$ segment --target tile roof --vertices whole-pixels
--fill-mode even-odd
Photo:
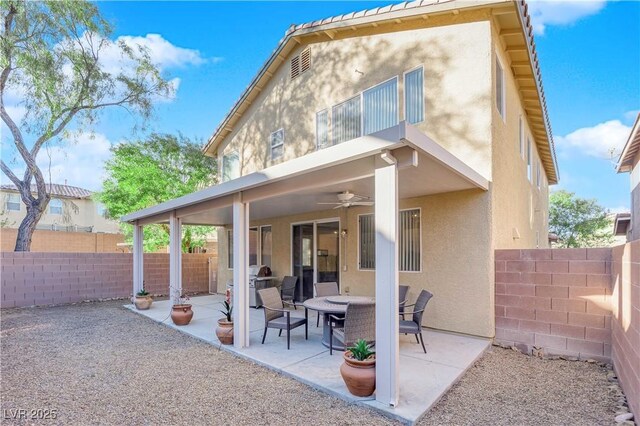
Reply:
[[[58,184],[46,184],[47,192],[53,196],[65,198],[70,198],[81,199],[90,198],[92,194],[92,191],[77,187],[73,186]],[[0,190],[17,191],[16,185],[11,184],[0,184]],[[36,194],[37,190],[35,184],[31,184],[31,192]]]

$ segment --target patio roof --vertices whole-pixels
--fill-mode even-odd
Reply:
[[[399,162],[399,198],[409,198],[433,194],[471,189],[488,190],[488,180],[410,124],[403,122],[391,128],[333,146],[197,192],[124,216],[123,221],[142,225],[152,223],[167,223],[172,212],[182,219],[182,224],[222,225],[232,223],[232,206],[235,195],[241,194],[244,202],[251,203],[251,219],[261,219],[327,209],[316,203],[335,201],[335,194],[345,190],[372,197],[374,190],[373,175],[381,153],[390,150]]]

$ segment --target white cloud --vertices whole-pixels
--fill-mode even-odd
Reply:
[[[105,135],[100,133],[78,133],[68,140],[47,149],[43,147],[37,158],[37,163],[44,175],[45,180],[49,181],[49,171],[51,175],[51,182],[64,184],[66,179],[67,184],[93,190],[100,189],[104,176],[104,164],[111,156],[110,148],[112,144]]]
[[[535,33],[540,35],[544,34],[545,28],[552,25],[569,25],[585,17],[596,14],[602,10],[606,5],[606,1],[602,0],[535,0],[528,3],[533,26]]]
[[[587,155],[599,158],[611,159],[613,151],[615,161],[622,150],[630,134],[631,127],[624,125],[618,120],[610,120],[596,125],[592,127],[587,127],[578,129],[565,136],[559,136],[554,139],[559,149],[563,151],[574,149],[578,150]]]
[[[640,110],[631,110],[624,113],[624,118],[629,121],[634,122],[636,122],[635,121],[640,113]]]
[[[114,41],[107,44],[100,53],[101,61],[103,68],[112,74],[121,71],[122,67],[129,67],[133,65],[132,62],[126,60],[122,57],[119,43],[123,43],[136,52],[139,45],[148,50],[151,61],[162,71],[174,68],[182,68],[189,65],[201,65],[207,61],[198,50],[179,47],[171,43],[165,39],[159,34],[148,34],[144,37],[138,36],[120,36]]]

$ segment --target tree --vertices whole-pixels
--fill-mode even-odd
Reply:
[[[103,184],[103,190],[96,196],[105,206],[109,216],[116,218],[153,205],[200,190],[217,182],[217,161],[202,154],[201,145],[184,137],[165,134],[153,134],[144,140],[118,144],[111,148],[113,156],[104,166],[107,176]],[[149,225],[144,227],[144,245],[146,251],[154,251],[169,244],[169,229],[167,225]],[[203,245],[205,236],[214,230],[210,226],[185,226],[183,234],[183,250],[187,251]],[[132,240],[132,227],[125,225],[124,230],[128,240]]]
[[[574,193],[563,190],[550,193],[549,222],[550,231],[558,235],[558,246],[562,248],[593,247],[610,245],[613,240],[612,234],[610,229],[611,223],[606,209],[599,205],[595,199],[586,199],[578,197]]]
[[[42,172],[36,163],[36,159],[43,145],[54,143],[64,136],[68,136],[73,124],[77,132],[95,123],[99,113],[109,107],[119,107],[146,120],[152,113],[153,100],[158,97],[169,97],[172,93],[172,85],[161,76],[145,48],[132,49],[123,42],[116,45],[108,39],[112,31],[110,25],[101,16],[95,4],[77,0],[43,1],[3,0],[0,4],[0,13],[3,19],[0,40],[0,117],[9,130],[20,160],[24,163],[25,171],[21,179],[9,168],[4,159],[0,160],[0,169],[16,186],[26,207],[26,215],[19,227],[14,251],[29,251],[34,230],[50,200]],[[4,105],[8,94],[15,95],[26,112],[21,121]],[[125,66],[108,69],[104,66],[104,55],[113,58],[114,53]]]

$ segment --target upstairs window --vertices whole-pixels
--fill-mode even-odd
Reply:
[[[102,217],[106,217],[106,212],[107,214],[106,208],[104,205],[104,204],[98,202],[94,205],[96,206],[96,211],[97,215]]]
[[[21,205],[21,199],[19,194],[9,193],[7,195],[5,209],[8,211],[20,211]]]
[[[415,124],[424,121],[424,104],[425,106],[423,87],[423,68],[420,67],[405,74],[405,113],[406,121],[411,124]]]
[[[505,119],[506,107],[505,79],[504,71],[502,67],[498,58],[496,57],[495,65],[496,67],[496,80],[495,87],[496,91],[495,95],[496,99],[496,106],[499,113],[503,120]]]
[[[222,181],[225,182],[234,179],[238,178],[240,175],[239,160],[239,156],[237,152],[232,152],[223,156],[222,165]]]
[[[282,157],[284,153],[284,130],[280,129],[270,134],[270,151],[272,160],[278,159]]]
[[[531,146],[531,142],[530,138],[527,138],[527,173],[528,179],[531,183],[532,181],[532,160],[531,156],[532,156]]]
[[[332,108],[332,122],[333,144],[337,144],[360,137],[362,133],[361,124],[361,107],[360,96],[356,96],[348,100],[337,105]]]
[[[392,127],[398,123],[398,108],[397,85],[397,78],[394,78],[369,89],[363,92],[362,99],[363,97],[364,123],[364,134],[369,134]]]
[[[519,148],[520,156],[524,159],[525,154],[524,143],[524,138],[525,140],[524,133],[524,125],[523,120],[521,115],[519,118],[519,137],[518,135],[519,141]]]
[[[56,215],[62,215],[63,213],[63,205],[62,200],[56,198],[52,198],[50,201],[49,206],[49,214]]]
[[[541,189],[541,181],[542,183],[541,174],[541,164],[539,160],[536,165],[536,182],[538,189]]]
[[[329,146],[329,111],[326,109],[316,113],[316,141],[317,149],[321,149]]]

